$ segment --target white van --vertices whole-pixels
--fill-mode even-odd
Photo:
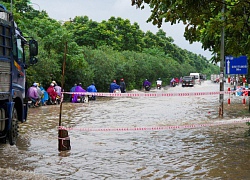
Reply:
[[[195,83],[201,85],[201,74],[199,73],[190,73],[190,76],[194,76],[195,80]]]

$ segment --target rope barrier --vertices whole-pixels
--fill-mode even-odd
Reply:
[[[211,95],[228,94],[233,92],[222,91],[218,91],[216,92],[194,92],[176,93],[111,93],[99,92],[95,93],[89,92],[61,92],[64,94],[70,94],[83,95],[98,96],[115,97],[164,97],[181,96],[198,96]],[[244,91],[246,91],[245,89]]]
[[[183,129],[187,129],[203,127],[208,127],[221,125],[238,123],[245,122],[249,122],[250,120],[250,118],[245,118],[247,119],[236,119],[223,121],[215,123],[203,124],[182,125],[178,126],[167,126],[149,127],[141,127],[115,128],[85,128],[69,127],[59,126],[58,129],[61,130],[73,130],[91,132],[105,132],[124,131],[155,131],[164,130]]]

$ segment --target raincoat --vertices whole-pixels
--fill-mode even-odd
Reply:
[[[118,85],[114,82],[113,81],[110,85],[109,92],[112,93],[113,93],[115,89],[120,89],[120,86]]]
[[[143,84],[143,87],[150,86],[151,86],[151,83],[147,80],[145,80]]]
[[[51,97],[52,101],[55,101],[57,96],[57,93],[55,91],[54,86],[49,86],[47,90],[48,95]]]
[[[80,86],[78,86],[80,85],[76,86],[75,91],[76,92],[88,92]],[[78,96],[84,96],[84,94],[74,94],[73,100],[72,101],[73,103],[77,103]]]
[[[90,84],[92,85],[88,86],[87,91],[88,92],[97,92],[97,90],[94,84]],[[96,98],[93,94],[91,97],[91,100],[95,100]]]
[[[45,105],[45,102],[48,101],[49,97],[49,95],[48,94],[42,86],[38,87],[40,88],[43,94],[43,95],[41,99],[42,106],[43,105]]]

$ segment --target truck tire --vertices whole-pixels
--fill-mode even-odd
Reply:
[[[18,115],[16,109],[17,108],[14,108],[12,114],[12,118],[11,127],[9,131],[8,132],[8,137],[9,143],[11,146],[16,144],[18,133]]]
[[[6,118],[6,111],[4,107],[0,107],[0,119],[2,119],[0,122],[0,131],[4,133],[4,132],[6,128],[6,120],[2,120]],[[6,137],[0,139],[0,143],[5,144],[6,144]]]

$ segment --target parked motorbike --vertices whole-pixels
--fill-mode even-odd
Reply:
[[[121,93],[121,90],[119,89],[114,89],[113,93]]]

